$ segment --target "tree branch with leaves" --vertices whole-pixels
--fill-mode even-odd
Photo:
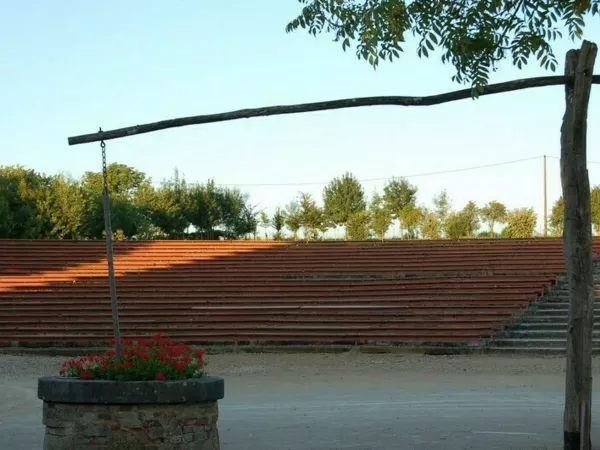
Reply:
[[[289,22],[286,28],[287,33],[305,28],[313,37],[323,33],[333,36],[334,41],[340,42],[344,51],[354,45],[358,59],[364,59],[375,68],[383,61],[392,61],[399,58],[406,46],[407,36],[411,34],[419,37],[416,49],[418,57],[428,57],[436,50],[441,51],[441,61],[454,67],[453,81],[472,86],[474,95],[479,95],[488,84],[491,72],[497,70],[499,61],[510,58],[515,66],[521,68],[527,64],[531,56],[535,56],[541,66],[554,72],[559,65],[550,43],[563,37],[561,29],[565,28],[571,39],[582,38],[586,15],[598,15],[600,11],[600,0],[579,0],[571,1],[559,0],[544,2],[517,0],[510,1],[452,0],[433,1],[427,0],[307,0],[297,0],[304,6],[298,16]]]

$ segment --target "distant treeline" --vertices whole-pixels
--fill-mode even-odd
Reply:
[[[235,189],[217,186],[214,181],[191,185],[175,171],[174,176],[155,187],[144,173],[120,163],[108,166],[108,184],[111,196],[112,227],[115,239],[238,239],[262,237],[272,239],[321,239],[328,230],[342,229],[346,240],[385,239],[392,226],[396,226],[402,239],[451,239],[481,237],[527,238],[535,235],[537,218],[533,208],[507,209],[501,202],[491,201],[480,207],[470,200],[460,211],[453,209],[446,190],[434,197],[432,209],[417,203],[417,187],[401,177],[388,182],[381,193],[374,192],[368,200],[361,183],[350,172],[334,179],[324,188],[321,205],[309,193],[302,193],[285,207],[278,207],[271,216],[252,205],[247,194]],[[63,175],[48,176],[19,166],[0,167],[0,239],[100,239],[104,237],[102,194],[102,175],[98,172],[86,172],[79,180]],[[562,234],[563,202],[561,197],[553,206],[548,225],[552,235]],[[600,187],[592,189],[592,210],[594,229],[600,229]]]

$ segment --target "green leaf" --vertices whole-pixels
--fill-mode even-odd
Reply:
[[[350,42],[349,38],[345,38],[342,44],[343,51],[344,51],[350,46]]]

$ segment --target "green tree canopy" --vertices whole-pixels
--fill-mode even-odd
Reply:
[[[282,240],[284,236],[283,235],[283,228],[285,227],[286,217],[286,213],[279,207],[277,207],[272,217],[271,226],[275,229],[274,240]]]
[[[347,235],[349,239],[356,241],[360,241],[367,240],[370,236],[370,222],[371,220],[370,213],[365,210],[355,212],[349,216],[346,226],[347,230]]]
[[[484,206],[480,210],[480,215],[484,222],[488,224],[490,233],[490,237],[495,237],[494,225],[503,223],[507,212],[505,205],[499,202],[493,200],[489,202]]]
[[[444,226],[445,224],[446,218],[451,209],[451,201],[445,189],[442,192],[433,198],[434,210],[437,217],[439,223],[440,233],[445,234]]]
[[[307,241],[317,239],[320,231],[323,232],[326,230],[325,221],[325,216],[322,208],[319,207],[313,199],[311,195],[307,193],[301,193],[299,202],[301,223],[304,230],[305,238]]]
[[[562,195],[553,205],[549,219],[549,224],[551,233],[555,236],[560,236],[563,234],[564,224],[564,200]]]
[[[298,233],[302,226],[302,212],[299,205],[297,201],[292,201],[287,205],[285,213],[285,223],[292,233],[292,239],[296,241],[298,237]]]
[[[51,232],[52,226],[43,216],[40,210],[40,202],[43,201],[50,183],[50,179],[31,170],[18,166],[0,167],[0,238],[26,239],[47,238]]]
[[[509,59],[520,69],[535,55],[541,67],[555,71],[558,65],[551,43],[562,37],[561,28],[566,27],[570,38],[581,38],[585,24],[584,17],[589,14],[598,15],[600,7],[600,0],[583,0],[542,2],[514,1],[442,0],[438,1],[422,0],[298,0],[304,6],[300,14],[287,25],[288,32],[303,28],[313,35],[324,33],[332,34],[336,42],[341,42],[343,51],[355,44],[357,57],[366,60],[375,68],[383,60],[391,61],[403,52],[407,36],[411,34],[416,36],[417,53],[419,57],[427,57],[438,49],[441,54],[441,61],[455,67],[454,81],[471,84],[477,94],[488,82],[490,73],[496,70],[500,61]]]
[[[260,214],[260,224],[263,229],[264,229],[265,235],[265,239],[268,239],[268,228],[269,228],[271,224],[271,220],[267,213],[265,211],[261,211]]]
[[[423,209],[412,204],[409,204],[402,209],[400,213],[400,222],[402,226],[406,231],[405,237],[409,239],[417,239],[419,235],[419,229],[422,223],[423,218],[424,214]]]
[[[507,212],[506,217],[506,226],[502,233],[504,237],[513,238],[530,238],[534,236],[536,223],[537,223],[537,217],[533,208],[517,208]]]
[[[149,215],[153,223],[169,238],[184,238],[186,232],[192,223],[197,223],[202,220],[197,215],[199,208],[199,199],[200,193],[198,187],[190,188],[184,177],[180,177],[176,169],[171,179],[163,181],[160,187],[156,190],[151,186],[141,186],[136,193],[136,201],[147,216]]]
[[[221,225],[227,234],[239,237],[246,235],[255,235],[257,230],[259,219],[259,212],[254,209],[256,208],[248,203],[248,196],[237,189],[224,188],[218,191],[216,196],[217,200],[217,209],[222,218]]]
[[[384,204],[391,214],[393,219],[400,221],[400,225],[406,227],[406,220],[403,221],[403,212],[405,220],[408,216],[408,220],[412,225],[412,210],[415,206],[417,193],[418,190],[416,186],[410,184],[407,179],[401,178],[400,179],[394,178],[384,186]],[[407,230],[408,234],[410,234],[412,230]]]
[[[553,205],[550,216],[548,220],[551,233],[556,236],[562,236],[564,224],[564,200],[562,196]],[[600,186],[596,186],[591,189],[590,195],[591,197],[591,215],[593,228],[596,234],[600,233]]]
[[[369,207],[371,222],[370,227],[376,237],[382,241],[383,241],[392,221],[392,216],[389,209],[387,208],[379,194],[375,192],[372,197]]]
[[[464,218],[466,225],[466,237],[473,237],[476,233],[480,227],[479,210],[475,202],[469,201],[465,206],[461,212]]]
[[[449,239],[457,239],[465,237],[469,238],[474,237],[479,228],[479,211],[474,201],[469,201],[462,210],[450,212],[446,219],[445,226],[446,234]]]
[[[200,232],[206,235],[209,239],[216,228],[224,225],[226,220],[229,225],[234,219],[236,213],[239,213],[240,202],[238,198],[227,198],[223,192],[217,188],[214,180],[210,179],[206,183],[193,186],[189,191],[186,198],[185,186],[178,186],[177,180],[174,180],[173,184],[169,186],[173,200],[177,203],[189,222]],[[227,219],[224,214],[228,214]]]
[[[144,173],[134,168],[122,164],[114,163],[107,166],[107,180],[111,201],[111,218],[113,232],[119,232],[126,237],[135,236],[143,220],[139,210],[133,205],[133,200],[139,187],[148,182]],[[84,202],[84,220],[82,226],[84,236],[101,240],[104,233],[103,188],[103,177],[101,172],[86,172],[82,178],[81,185]]]
[[[464,215],[460,212],[455,211],[451,211],[447,216],[444,226],[447,238],[452,239],[459,239],[467,236],[468,223]]]
[[[424,210],[423,214],[421,230],[422,236],[424,239],[435,240],[441,238],[441,223],[438,215],[436,212]]]
[[[591,218],[593,227],[596,235],[600,233],[600,186],[595,186],[591,191]]]
[[[366,206],[363,189],[360,183],[353,174],[347,172],[339,178],[335,178],[325,187],[323,192],[324,212],[326,220],[333,226],[346,226],[351,215],[365,210]],[[348,232],[346,230],[345,238]]]
[[[51,229],[48,236],[55,239],[78,239],[81,235],[81,229],[84,219],[84,199],[82,190],[78,180],[72,178],[65,175],[58,175],[51,178],[48,187],[41,194],[41,198],[38,204],[42,217],[51,225]]]

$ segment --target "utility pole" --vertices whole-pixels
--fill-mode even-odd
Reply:
[[[547,214],[547,188],[546,165],[546,156],[544,153],[543,158],[543,210],[544,220],[543,233],[544,237],[547,237],[547,228],[548,223]]]

